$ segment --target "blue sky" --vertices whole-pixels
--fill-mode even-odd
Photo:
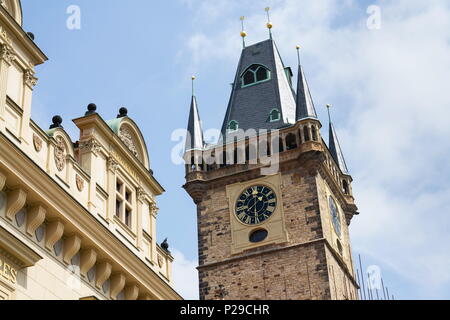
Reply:
[[[105,119],[115,118],[120,106],[127,106],[130,115],[139,125],[146,139],[155,176],[167,191],[159,198],[158,235],[160,241],[167,236],[177,259],[174,270],[179,290],[187,297],[196,297],[196,270],[197,246],[195,205],[182,188],[184,181],[184,168],[171,163],[171,150],[178,143],[171,140],[172,131],[186,127],[190,100],[190,75],[196,74],[196,92],[204,129],[219,128],[222,122],[241,48],[239,17],[245,14],[248,44],[267,39],[264,6],[272,6],[273,35],[286,65],[296,67],[295,44],[302,44],[302,61],[322,124],[327,124],[324,104],[333,103],[333,116],[348,164],[355,181],[353,187],[361,215],[353,220],[351,227],[353,250],[363,255],[366,263],[380,266],[385,280],[396,297],[405,299],[450,298],[450,230],[449,205],[450,191],[448,157],[450,153],[448,139],[450,132],[448,83],[450,64],[450,4],[444,0],[423,1],[417,0],[382,1],[292,0],[255,1],[247,0],[178,0],[164,1],[72,0],[44,1],[22,0],[25,29],[34,33],[36,42],[50,59],[36,70],[39,82],[34,95],[32,118],[43,127],[48,127],[54,114],[63,115],[65,127],[74,140],[78,139],[77,129],[70,120],[84,114],[87,104],[94,102]],[[77,4],[81,10],[81,30],[70,30],[66,27],[67,7]],[[369,5],[377,5],[381,11],[380,29],[368,29]]]

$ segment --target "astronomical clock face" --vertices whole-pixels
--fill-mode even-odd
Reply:
[[[242,193],[237,200],[235,213],[238,219],[243,223],[249,225],[258,225],[268,220],[273,214],[277,205],[277,200],[275,192],[270,188],[266,186],[258,185],[249,188]]]
[[[340,238],[341,235],[341,224],[338,210],[335,202],[333,198],[330,196],[329,200],[330,212],[332,220],[332,221],[335,231]]]

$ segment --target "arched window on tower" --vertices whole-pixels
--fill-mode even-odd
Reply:
[[[261,65],[253,64],[255,65],[252,65],[243,72],[241,76],[241,86],[244,87],[252,85],[270,80],[271,75],[269,69]]]
[[[304,134],[304,137],[305,141],[310,141],[309,131],[307,126],[305,126],[303,130]]]
[[[343,189],[344,193],[348,195],[349,193],[349,186],[347,181],[345,180],[343,180]]]
[[[287,135],[286,140],[286,148],[287,150],[291,150],[297,148],[297,145],[296,138],[295,134],[291,133]]]
[[[318,139],[317,130],[315,126],[312,126],[312,137],[313,141],[318,141]]]

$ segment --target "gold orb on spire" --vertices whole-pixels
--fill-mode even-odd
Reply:
[[[197,79],[196,78],[194,75],[190,78],[193,80]]]
[[[270,17],[269,10],[270,12],[270,7],[266,7],[265,10],[267,14],[267,21],[268,21],[266,25],[268,29],[272,29],[273,27],[273,25],[271,21],[270,22]]]
[[[245,38],[247,35],[246,31],[241,31],[240,36],[241,34],[241,37]]]
[[[296,45],[296,49],[298,50],[302,47],[300,45]]]

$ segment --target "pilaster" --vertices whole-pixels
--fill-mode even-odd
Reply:
[[[8,76],[8,70],[12,63],[15,59],[15,55],[12,48],[5,44],[0,44],[0,131],[4,131],[5,125],[5,117],[6,103]]]
[[[156,220],[158,212],[159,209],[157,207],[155,203],[151,203],[150,206],[150,231],[152,239],[151,246],[151,260],[152,262],[157,263],[157,250],[156,231],[157,233],[156,226]]]
[[[24,72],[24,80],[25,86],[24,84],[23,101],[23,112],[20,133],[20,138],[23,143],[27,144],[31,143],[30,122],[31,115],[32,95],[34,86],[37,84],[37,78],[35,77],[33,69],[30,68]]]

